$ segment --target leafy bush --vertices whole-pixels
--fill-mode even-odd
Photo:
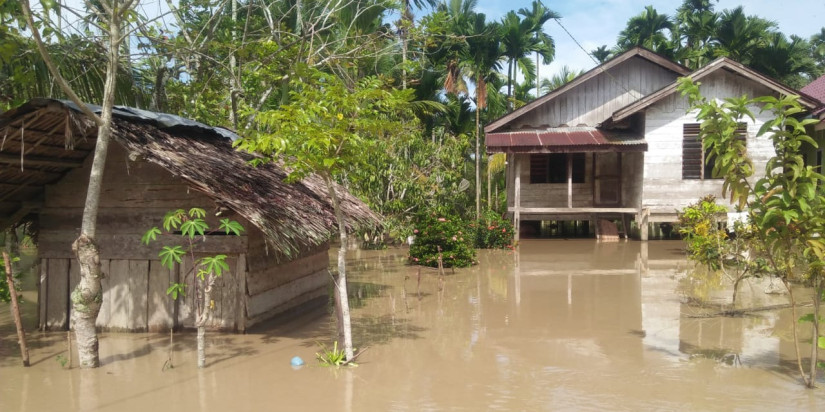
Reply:
[[[726,207],[717,204],[715,196],[709,195],[690,205],[678,213],[679,221],[678,225],[679,231],[685,241],[688,254],[690,258],[706,265],[713,270],[719,269],[724,255],[728,237],[725,231],[719,228],[719,215],[728,211]]]
[[[433,213],[424,213],[416,216],[414,228],[415,239],[413,245],[411,245],[409,259],[412,264],[434,267],[438,267],[439,246],[441,249],[443,267],[468,267],[475,263],[475,251],[473,247],[475,233],[466,222],[451,216],[444,216]]]
[[[475,248],[481,248],[492,249],[513,248],[514,228],[511,222],[492,210],[487,210],[482,217],[474,224],[470,224],[476,229]]]

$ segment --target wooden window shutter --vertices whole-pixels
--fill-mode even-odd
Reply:
[[[549,155],[543,154],[530,154],[530,184],[541,183],[548,183],[548,176],[549,172],[548,167],[549,159]]]
[[[699,137],[700,125],[697,123],[687,123],[683,125],[683,142],[682,147],[683,151],[682,162],[682,179],[703,179],[703,154],[702,143]]]

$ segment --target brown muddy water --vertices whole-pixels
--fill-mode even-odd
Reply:
[[[405,250],[355,251],[349,255],[355,345],[366,348],[357,368],[339,370],[318,366],[314,359],[318,341],[328,343],[335,332],[328,312],[320,311],[289,321],[260,327],[245,335],[210,335],[206,370],[196,369],[193,333],[176,334],[172,370],[161,371],[169,352],[168,336],[155,334],[103,334],[101,341],[102,367],[96,370],[62,369],[58,358],[65,358],[65,333],[30,333],[33,367],[21,368],[8,310],[0,314],[0,411],[323,411],[400,411],[687,410],[825,410],[825,380],[819,376],[820,389],[804,390],[795,371],[790,311],[784,310],[737,318],[695,318],[704,311],[691,303],[696,297],[712,302],[729,296],[718,279],[689,277],[679,241],[600,243],[590,240],[525,240],[518,251],[480,251],[478,267],[447,272],[442,284],[435,271],[423,268],[418,286],[418,268],[405,265]],[[764,305],[784,302],[786,297],[764,294],[764,283],[743,286],[745,304]],[[301,356],[308,364],[297,370],[289,366],[292,356]]]

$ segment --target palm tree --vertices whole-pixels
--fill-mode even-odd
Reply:
[[[402,89],[406,89],[407,85],[407,71],[408,47],[408,38],[409,30],[414,26],[414,17],[412,13],[412,6],[414,6],[420,10],[427,6],[431,7],[435,7],[437,3],[437,0],[402,0],[401,17],[398,32],[402,45]]]
[[[713,7],[709,0],[685,0],[676,13],[676,29],[680,39],[684,42],[678,51],[678,60],[687,66],[696,69],[707,63],[713,57],[713,49],[711,41],[718,22],[719,16],[713,11]]]
[[[720,14],[718,23],[712,40],[715,46],[714,54],[729,57],[744,64],[751,64],[753,52],[758,48],[767,44],[769,38],[768,34],[774,32],[776,27],[775,23],[758,17],[745,15],[741,6],[731,10],[725,10]]]
[[[554,75],[549,79],[546,78],[541,80],[541,91],[545,94],[550,92],[570,82],[585,72],[582,70],[572,70],[566,65],[561,68],[559,72]]]
[[[545,33],[543,29],[544,24],[551,19],[557,19],[561,17],[559,14],[549,9],[540,1],[534,0],[531,5],[531,9],[521,8],[518,13],[533,24],[532,30],[537,41],[545,45],[549,50],[549,59],[546,55],[542,64],[548,64],[552,62],[555,52],[555,46],[553,38]],[[539,96],[539,68],[541,64],[539,60],[540,54],[537,50],[536,55],[535,69],[536,89],[537,98]]]
[[[669,16],[665,14],[660,14],[651,6],[647,6],[644,11],[640,14],[631,18],[628,22],[626,28],[620,32],[617,43],[620,49],[626,50],[636,46],[644,47],[664,55],[672,56],[675,46],[671,39],[675,31],[674,25]]]
[[[601,64],[608,60],[612,57],[612,51],[608,49],[608,45],[602,45],[595,49],[590,52],[592,57],[596,59],[600,65]]]
[[[481,217],[481,207],[480,203],[481,195],[481,184],[480,167],[482,154],[480,150],[480,113],[487,106],[488,82],[495,77],[501,68],[500,37],[499,25],[495,22],[487,23],[485,15],[477,12],[474,16],[470,32],[467,38],[468,48],[466,72],[475,84],[476,107],[475,112],[475,171],[476,189],[475,193],[476,209],[476,220]]]
[[[509,11],[502,20],[501,29],[501,36],[502,54],[508,61],[508,98],[513,99],[513,81],[516,76],[517,70],[521,70],[527,82],[531,84],[534,79],[534,65],[531,60],[526,57],[535,51],[547,61],[551,60],[555,52],[551,45],[546,43],[535,36],[536,27],[533,21],[529,19],[521,19],[515,12]],[[512,111],[512,101],[509,106]]]
[[[783,82],[794,88],[800,88],[818,76],[819,72],[815,60],[810,51],[811,47],[808,41],[792,34],[789,40],[784,34],[776,32],[769,34],[765,45],[754,50],[750,66],[754,69]]]

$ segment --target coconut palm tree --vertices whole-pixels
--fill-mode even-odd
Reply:
[[[528,56],[535,51],[547,61],[553,58],[554,52],[552,45],[545,42],[536,37],[535,33],[536,27],[535,22],[530,19],[521,19],[516,12],[510,11],[503,17],[501,25],[501,39],[502,53],[508,62],[508,81],[507,94],[510,99],[514,98],[513,91],[513,82],[519,69],[531,86],[534,79],[535,66]],[[508,106],[513,110],[513,103]]]
[[[677,60],[694,69],[701,67],[713,58],[713,48],[711,43],[719,18],[718,14],[714,12],[713,7],[709,0],[685,0],[676,13],[676,30],[682,43],[677,53]]]

